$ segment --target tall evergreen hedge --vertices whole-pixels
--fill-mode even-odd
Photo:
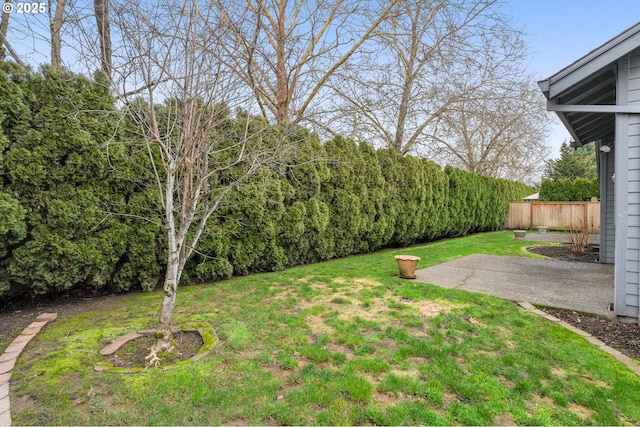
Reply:
[[[89,294],[94,289],[126,290],[131,288],[154,289],[161,278],[166,257],[165,234],[158,219],[161,211],[149,172],[147,153],[125,142],[126,131],[116,127],[117,110],[104,82],[45,68],[34,74],[5,64],[0,72],[0,295],[10,293],[45,294],[74,288]],[[195,255],[188,264],[182,281],[212,281],[238,274],[277,270],[291,266],[380,249],[501,228],[509,201],[518,200],[532,190],[523,184],[480,176],[449,167],[443,169],[429,160],[400,155],[389,149],[374,150],[370,145],[337,137],[323,143],[303,128],[286,129],[297,150],[290,164],[277,171],[265,170],[231,195],[210,222]],[[233,135],[234,119],[230,118],[221,131]],[[273,126],[274,138],[286,130]]]
[[[594,197],[599,198],[600,192],[600,185],[598,179],[593,179],[577,178],[575,179],[559,179],[554,181],[547,179],[543,180],[540,187],[540,201],[589,201]]]

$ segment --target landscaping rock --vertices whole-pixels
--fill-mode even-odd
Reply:
[[[56,320],[57,318],[57,313],[42,313],[44,314],[40,314],[36,319],[36,321],[40,322],[44,321],[45,322],[51,321],[51,322]]]

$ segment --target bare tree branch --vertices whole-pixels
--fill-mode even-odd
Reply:
[[[4,45],[7,50],[10,54],[16,63],[17,63],[24,66],[25,64],[21,59],[15,50],[14,50],[9,42],[5,40]]]
[[[348,0],[339,0],[332,2],[310,2],[306,0],[270,0],[228,1],[216,0],[220,15],[230,23],[231,32],[227,42],[229,64],[245,82],[254,95],[263,115],[269,114],[279,123],[299,123],[311,121],[309,111],[312,104],[322,104],[321,97],[329,81],[361,48],[373,35],[378,27],[386,18],[398,0],[390,0],[382,9],[376,9],[377,4]]]
[[[548,148],[544,143],[548,130],[549,116],[545,110],[544,101],[538,96],[537,89],[529,81],[535,80],[531,78],[520,82],[510,82],[507,87],[492,87],[490,92],[472,99],[462,101],[449,111],[446,117],[440,123],[438,136],[432,136],[429,144],[422,147],[423,153],[441,163],[446,163],[473,172],[485,175],[537,184],[545,165],[544,160],[548,154]]]
[[[526,57],[526,51],[522,33],[511,26],[509,20],[496,11],[497,0],[439,0],[428,2],[417,0],[401,0],[380,25],[358,59],[341,70],[330,86],[343,102],[341,113],[334,116],[333,127],[340,126],[346,134],[370,141],[376,145],[390,147],[402,154],[427,152],[422,147],[436,140],[444,140],[446,136],[435,133],[443,129],[442,122],[452,112],[464,105],[471,106],[468,101],[485,97],[492,87],[505,87],[509,81],[524,78],[520,67]],[[475,104],[479,109],[483,104]]]

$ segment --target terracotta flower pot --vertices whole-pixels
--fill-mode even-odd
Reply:
[[[408,255],[396,255],[395,258],[397,261],[400,273],[400,278],[411,279],[416,279],[415,272],[419,259],[420,261],[420,257]]]

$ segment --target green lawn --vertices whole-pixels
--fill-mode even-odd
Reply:
[[[389,250],[270,273],[179,289],[176,322],[209,321],[221,339],[211,355],[193,364],[165,372],[150,370],[138,374],[94,373],[93,364],[103,360],[97,352],[104,343],[121,334],[150,326],[161,301],[159,292],[133,296],[107,312],[95,312],[55,321],[34,339],[20,357],[11,382],[13,424],[122,425],[314,424],[331,425],[370,424],[559,425],[612,425],[640,423],[640,379],[620,363],[579,336],[507,302],[495,298],[399,279],[393,255],[402,253],[421,256],[420,268],[472,253],[529,256],[510,232],[496,232],[395,250]]]

